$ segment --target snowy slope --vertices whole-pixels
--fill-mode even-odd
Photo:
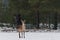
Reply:
[[[26,32],[25,34],[25,38],[20,38],[18,37],[18,33],[16,32],[7,32],[9,33],[5,32],[0,32],[0,40],[60,40],[60,33],[56,32],[57,33],[51,32]]]

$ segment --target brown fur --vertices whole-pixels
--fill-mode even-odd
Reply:
[[[25,30],[25,23],[26,22],[22,21],[22,25],[18,25],[17,27],[17,31],[20,32],[26,31]]]

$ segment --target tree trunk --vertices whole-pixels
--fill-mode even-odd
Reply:
[[[37,10],[36,15],[36,21],[37,27],[35,28],[39,29],[40,28],[39,25],[39,10]]]
[[[57,30],[57,13],[55,13],[54,18],[54,28],[52,29]]]

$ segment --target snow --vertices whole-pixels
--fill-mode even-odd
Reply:
[[[0,32],[0,40],[60,40],[60,32],[26,32],[25,34],[25,38],[19,38],[18,36],[18,32]]]

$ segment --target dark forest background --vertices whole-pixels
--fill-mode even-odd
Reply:
[[[36,24],[41,23],[53,23],[56,27],[57,23],[60,23],[60,0],[7,0],[5,3],[1,0],[0,1],[0,22],[10,23],[14,23],[13,18],[13,17],[16,13],[20,13],[22,15],[22,19],[23,17],[26,21],[26,23]]]

